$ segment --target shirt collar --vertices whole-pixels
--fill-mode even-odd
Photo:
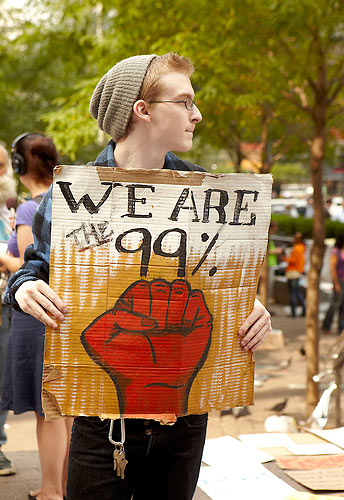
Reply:
[[[114,154],[116,143],[111,139],[107,145],[104,149],[98,156],[95,162],[96,165],[102,166],[106,165],[110,167],[117,167],[114,158]],[[172,153],[168,152],[165,158],[163,169],[177,170],[175,163],[177,157]]]

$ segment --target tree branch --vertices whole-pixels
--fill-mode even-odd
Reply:
[[[328,121],[329,120],[340,114],[344,113],[344,107],[341,107],[337,109],[331,113],[330,112],[327,116]]]
[[[304,112],[308,114],[312,114],[312,110],[310,106],[305,104],[300,100],[300,101],[296,99],[294,95],[290,92],[284,91],[282,91],[282,96],[286,98],[286,99],[290,101],[297,107]],[[295,86],[293,90],[295,91]]]
[[[317,92],[318,89],[316,83],[309,77],[307,77],[307,81],[311,87],[314,91],[315,92]]]
[[[283,140],[283,138],[281,138],[277,140],[272,142],[271,147],[273,149],[277,148],[278,147],[282,144]]]
[[[341,81],[339,81],[337,85],[334,88],[332,92],[332,94],[330,94],[326,101],[327,106],[331,105],[336,98],[340,91],[343,87],[344,83],[344,76],[343,76]]]
[[[283,153],[281,150],[280,152],[275,154],[276,155],[272,155],[270,162],[272,164],[276,163],[277,161],[283,157]],[[286,147],[285,149],[287,149]]]
[[[329,86],[331,86],[337,83],[343,83],[344,81],[344,73],[338,77],[330,79],[329,82]]]
[[[291,129],[288,122],[280,116],[276,116],[276,118],[281,124],[287,128],[287,131],[286,136],[289,135],[295,135],[300,141],[301,142],[305,144],[310,145],[310,140],[300,131],[299,130],[296,134],[295,130]]]

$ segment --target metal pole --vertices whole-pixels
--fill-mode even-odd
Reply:
[[[341,367],[337,367],[335,371],[336,379],[336,383],[337,387],[335,401],[335,417],[336,427],[340,427],[341,425],[341,406],[340,402],[341,396]]]

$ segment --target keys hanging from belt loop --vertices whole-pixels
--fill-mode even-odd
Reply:
[[[114,420],[111,419],[110,422],[110,426],[108,438],[111,443],[116,446],[123,445],[124,445],[125,439],[125,421],[123,417],[120,418],[121,430],[121,441],[117,442],[112,439],[113,428]]]
[[[114,420],[110,419],[110,426],[108,438],[111,443],[116,447],[113,453],[114,463],[114,471],[116,471],[118,477],[124,478],[124,473],[126,466],[128,462],[125,457],[124,443],[125,441],[125,425],[124,418],[121,417],[121,441],[117,442],[112,439],[112,436]]]

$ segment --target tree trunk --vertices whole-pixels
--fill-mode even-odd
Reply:
[[[269,172],[271,167],[268,156],[268,130],[271,119],[266,113],[263,107],[262,117],[261,134],[261,143],[262,147],[261,158],[261,164],[260,173],[264,174]]]
[[[235,156],[235,173],[241,173],[241,163],[244,158],[244,155],[242,154],[241,147],[241,142],[239,141],[240,142],[236,142],[234,146]]]
[[[319,340],[318,331],[319,293],[320,275],[322,266],[325,247],[324,243],[325,233],[322,188],[322,164],[324,153],[324,121],[320,120],[315,123],[315,131],[311,147],[311,162],[312,182],[314,191],[313,244],[311,251],[310,262],[310,270],[308,274],[306,323],[306,338],[307,372],[306,407],[307,417],[311,414],[318,401],[318,386],[313,380],[313,376],[319,371],[318,366],[318,348]]]
[[[263,108],[262,116],[261,135],[262,152],[261,155],[261,164],[260,173],[265,174],[269,172],[271,166],[268,161],[268,130],[270,119],[265,112],[264,107]],[[268,252],[267,251],[260,275],[260,285],[259,290],[260,300],[264,306],[268,309],[269,289],[269,279],[268,256]]]

